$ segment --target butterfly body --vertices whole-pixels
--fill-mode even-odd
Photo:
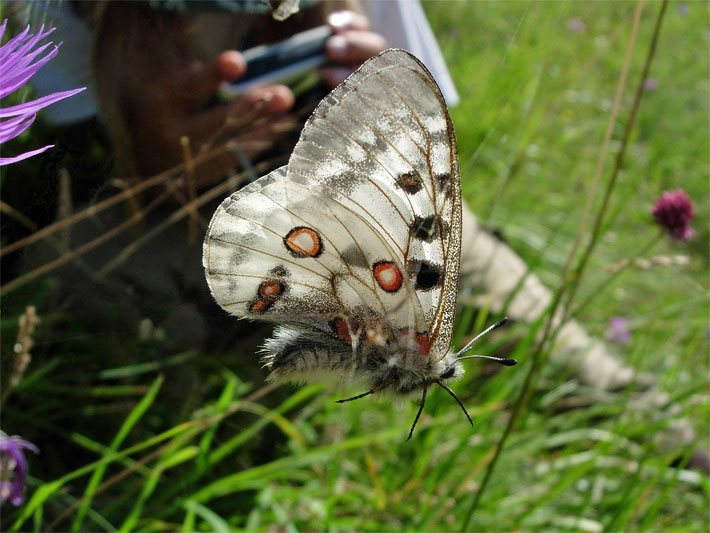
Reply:
[[[280,326],[264,346],[264,363],[271,372],[271,380],[317,382],[326,380],[351,386],[355,385],[369,390],[387,392],[397,395],[407,395],[421,390],[423,386],[441,380],[446,381],[460,377],[463,373],[462,363],[456,361],[453,353],[449,352],[442,358],[422,353],[421,345],[416,336],[404,332],[394,335],[378,330],[370,330],[362,335],[353,336],[354,343],[350,345],[333,339],[330,335]]]
[[[274,380],[299,382],[333,380],[347,386],[362,384],[369,392],[391,392],[399,396],[422,390],[422,407],[428,386],[434,382],[453,394],[443,383],[464,373],[458,356],[450,351],[457,291],[461,233],[461,199],[455,136],[445,102],[432,76],[416,57],[402,50],[389,50],[368,61],[320,103],[306,123],[288,163],[224,199],[211,220],[203,250],[203,262],[212,295],[223,308],[236,316],[270,321],[280,326],[263,347],[263,361]]]

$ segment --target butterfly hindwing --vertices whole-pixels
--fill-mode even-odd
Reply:
[[[283,167],[232,195],[222,203],[214,215],[208,231],[208,244],[205,248],[204,262],[210,287],[218,303],[232,314],[281,323],[328,329],[327,324],[339,316],[366,315],[365,307],[380,315],[386,314],[390,306],[379,290],[371,273],[369,254],[360,242],[376,242],[381,250],[388,246],[372,226],[328,196],[306,188],[285,178],[285,168]],[[412,316],[422,310],[410,311]]]

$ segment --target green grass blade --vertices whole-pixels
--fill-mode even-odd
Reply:
[[[117,451],[123,442],[135,425],[144,415],[153,403],[163,383],[163,376],[158,376],[151,385],[150,389],[147,393],[128,415],[108,448],[112,451]],[[99,465],[93,473],[87,485],[82,502],[78,510],[72,525],[72,530],[77,531],[81,530],[82,523],[97,487],[101,481],[108,465]]]

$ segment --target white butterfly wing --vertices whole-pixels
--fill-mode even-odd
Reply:
[[[381,298],[360,241],[375,242],[381,241],[379,234],[371,225],[327,195],[303,187],[286,179],[286,167],[282,167],[233,194],[218,207],[208,229],[203,258],[210,288],[217,302],[229,313],[281,323],[299,324],[330,331],[332,319],[367,315],[368,309],[384,316],[390,307]],[[387,243],[379,242],[382,248]]]
[[[286,168],[279,169],[229,197],[215,213],[205,241],[204,262],[210,287],[218,303],[232,314],[294,324],[304,324],[326,330],[338,316],[367,318],[368,312],[377,314],[390,330],[413,329],[428,336],[432,354],[443,355],[449,349],[455,309],[460,249],[461,202],[454,132],[443,98],[428,70],[415,58],[402,50],[388,50],[365,64],[321,102],[307,122]]]

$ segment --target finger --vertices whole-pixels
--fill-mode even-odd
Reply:
[[[241,53],[230,49],[219,54],[213,63],[213,68],[216,76],[221,81],[232,81],[242,76],[246,71],[246,62]]]
[[[352,73],[354,69],[350,67],[335,67],[323,69],[322,73],[322,77],[327,86],[332,89],[341,83]]]
[[[248,133],[242,133],[234,138],[235,143],[245,148],[248,154],[253,155],[257,154],[253,150],[262,151],[271,147],[285,134],[292,131],[297,128],[297,119],[291,115],[287,115],[273,118],[265,119],[263,123],[257,127],[250,129]]]
[[[335,34],[347,30],[369,30],[369,22],[366,16],[351,11],[337,11],[328,16],[327,23]]]
[[[253,160],[266,151],[272,148],[284,134],[295,129],[298,121],[292,116],[285,116],[272,119],[259,127],[252,130],[247,134],[236,137],[208,152],[200,158],[200,164],[194,169],[197,177],[198,186],[203,187],[214,184],[229,172],[236,168],[240,168],[243,163],[243,157],[238,156],[238,152],[249,160]]]
[[[272,85],[270,86],[258,87],[248,91],[231,105],[230,114],[247,113],[251,111],[261,115],[266,115],[283,113],[289,110],[293,107],[295,99],[291,90],[287,87],[283,85]]]
[[[246,63],[242,55],[235,51],[226,51],[221,53],[209,64],[195,63],[186,71],[179,83],[179,89],[186,95],[197,100],[205,100],[214,94],[222,82],[236,79],[242,76],[246,71]]]
[[[286,86],[268,86],[252,90],[232,103],[215,107],[190,116],[182,120],[174,129],[178,137],[186,135],[195,142],[200,144],[204,141],[212,138],[223,131],[231,118],[243,117],[242,123],[246,126],[251,121],[261,116],[268,116],[285,112],[293,107],[294,97],[291,91]]]
[[[386,40],[380,35],[372,32],[349,30],[331,37],[326,42],[326,55],[328,59],[334,62],[343,63],[351,65],[358,65],[377,54],[383,51],[387,45]]]

